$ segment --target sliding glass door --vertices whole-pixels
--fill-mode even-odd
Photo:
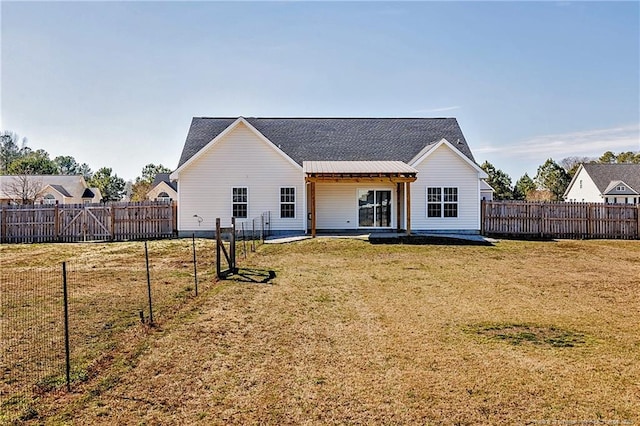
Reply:
[[[368,190],[358,190],[359,219],[358,223],[359,227],[381,227],[385,228],[391,226],[391,205],[392,203],[390,190]]]

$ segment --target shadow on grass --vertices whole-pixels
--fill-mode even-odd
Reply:
[[[277,276],[276,275],[275,271],[269,270],[256,269],[244,268],[239,268],[234,274],[227,275],[225,279],[233,281],[251,283],[268,283]]]
[[[418,245],[458,245],[481,246],[494,246],[493,243],[484,239],[459,238],[448,236],[406,235],[382,236],[375,236],[371,235],[369,239],[371,244],[395,244]]]

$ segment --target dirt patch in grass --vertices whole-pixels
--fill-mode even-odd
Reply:
[[[467,328],[468,331],[495,341],[500,341],[514,345],[528,344],[541,345],[545,345],[563,348],[580,346],[585,344],[587,339],[584,334],[551,326],[549,327],[527,324],[483,324],[479,325],[473,325]]]

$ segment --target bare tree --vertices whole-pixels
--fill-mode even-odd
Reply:
[[[13,176],[6,184],[5,189],[6,194],[12,198],[16,202],[23,205],[32,204],[43,195],[44,185],[41,178],[25,175]]]

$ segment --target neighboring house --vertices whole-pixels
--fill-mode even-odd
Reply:
[[[565,201],[578,202],[597,202],[609,204],[621,203],[626,204],[640,204],[640,164],[606,164],[586,163],[580,165],[578,169],[564,194]]]
[[[477,165],[455,118],[193,118],[177,169],[169,177],[178,182],[178,230],[183,235],[211,233],[217,217],[228,223],[230,217],[236,217],[237,223],[254,218],[267,211],[271,212],[270,227],[273,233],[308,232],[315,235],[316,230],[394,230],[444,232],[480,232],[480,185],[488,175]]]
[[[146,196],[147,200],[160,201],[170,201],[177,200],[177,184],[171,181],[169,173],[158,173],[155,177],[150,189]]]
[[[9,175],[0,177],[0,205],[15,204],[87,204],[100,202],[102,198],[100,190],[96,188],[89,188],[83,176],[59,175]]]
[[[480,185],[480,190],[481,200],[488,201],[493,201],[493,198],[495,190],[484,180],[481,180]]]

